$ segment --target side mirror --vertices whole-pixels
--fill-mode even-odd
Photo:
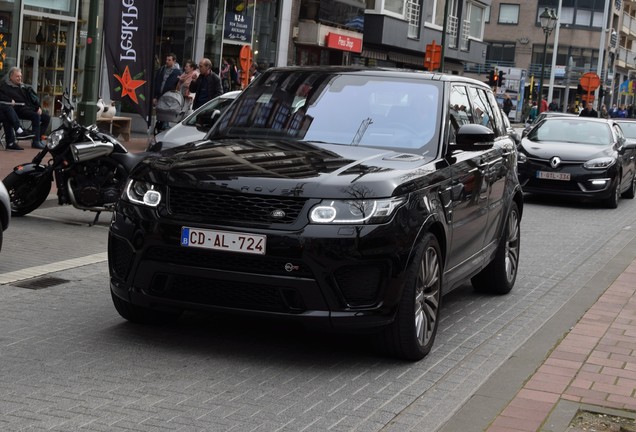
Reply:
[[[495,135],[492,130],[482,125],[474,124],[464,124],[459,129],[456,135],[456,147],[462,150],[469,151],[476,151],[488,149],[493,147]]]
[[[200,128],[206,129],[210,129],[212,126],[220,116],[220,110],[214,110],[210,113],[202,113],[197,116],[196,122],[196,126]]]

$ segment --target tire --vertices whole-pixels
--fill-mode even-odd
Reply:
[[[433,345],[439,324],[443,267],[439,244],[435,236],[428,232],[418,246],[414,258],[408,268],[402,295],[395,320],[392,324],[386,327],[378,337],[383,350],[393,356],[406,360],[415,361],[421,359],[429,353]]]
[[[519,262],[520,242],[520,216],[517,204],[513,202],[509,211],[502,237],[494,258],[487,266],[471,279],[472,285],[477,292],[499,295],[508,294],[513,287],[517,276]]]
[[[112,300],[116,310],[123,318],[131,322],[143,324],[157,324],[173,322],[178,319],[182,312],[169,312],[150,309],[137,306],[120,298],[111,291]]]
[[[35,172],[19,175],[13,172],[2,180],[9,194],[11,205],[11,212],[13,216],[23,216],[35,210],[45,201],[49,194],[51,189],[51,181],[49,177]]]
[[[632,175],[632,179],[630,185],[630,186],[622,195],[623,198],[632,199],[636,196],[636,173]]]
[[[618,203],[620,199],[621,194],[620,193],[620,172],[615,184],[611,190],[612,192],[610,197],[604,200],[603,205],[610,209],[615,209],[618,207]]]

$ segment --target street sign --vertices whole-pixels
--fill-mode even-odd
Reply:
[[[596,90],[600,85],[600,80],[599,76],[595,73],[591,72],[587,72],[582,76],[580,80],[580,84],[583,89],[588,92],[592,92]]]
[[[427,44],[425,53],[424,66],[430,71],[434,70],[439,68],[441,63],[441,45],[437,45],[435,39],[431,44]]]

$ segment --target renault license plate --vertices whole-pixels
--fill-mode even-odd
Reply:
[[[538,171],[537,174],[537,178],[544,179],[552,180],[569,181],[570,179],[570,173],[547,172],[543,171]]]
[[[226,251],[264,255],[266,251],[266,236],[247,233],[219,231],[186,227],[182,227],[181,238],[181,246],[188,247],[195,247]]]

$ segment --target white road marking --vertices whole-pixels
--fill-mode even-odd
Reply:
[[[31,267],[7,273],[0,274],[0,284],[6,284],[37,277],[50,273],[66,270],[77,267],[102,262],[107,260],[107,253],[103,252],[78,258],[71,259],[43,265]]]

